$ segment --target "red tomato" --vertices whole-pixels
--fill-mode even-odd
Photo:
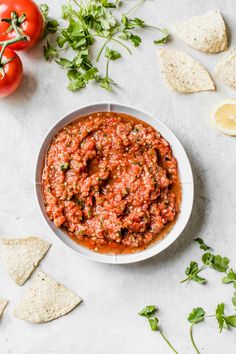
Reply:
[[[4,70],[4,74],[0,72],[0,97],[4,97],[9,95],[13,93],[18,87],[21,81],[23,73],[23,70],[22,63],[19,57],[12,49],[8,48],[7,47],[4,51],[3,55],[2,60],[3,63],[12,58],[14,58],[9,63],[5,64],[2,68]]]
[[[0,20],[6,18],[11,18],[11,14],[14,10],[19,17],[25,13],[26,18],[20,27],[23,31],[30,39],[29,41],[22,41],[9,45],[10,48],[14,50],[22,50],[30,48],[39,40],[43,33],[44,27],[44,19],[40,9],[32,0],[5,0],[0,2]],[[8,40],[13,38],[17,35],[14,30],[9,32],[6,31],[9,27],[9,24],[5,22],[1,21],[0,24],[0,41]]]

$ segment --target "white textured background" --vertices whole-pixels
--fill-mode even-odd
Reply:
[[[217,92],[183,95],[169,92],[163,81],[159,70],[155,46],[151,42],[158,34],[151,31],[145,31],[142,45],[129,56],[124,52],[123,59],[111,65],[112,76],[119,85],[114,93],[109,93],[92,85],[80,92],[72,93],[66,90],[67,80],[65,74],[57,65],[46,63],[42,56],[42,44],[32,51],[23,55],[25,74],[21,88],[13,96],[0,100],[0,236],[16,236],[38,235],[51,241],[54,246],[41,264],[41,268],[79,294],[84,300],[83,304],[70,314],[56,321],[42,325],[31,325],[15,318],[10,314],[31,282],[20,288],[14,285],[0,265],[0,295],[9,299],[10,303],[0,323],[0,354],[120,354],[171,353],[157,332],[151,332],[145,320],[136,314],[146,304],[158,304],[162,329],[182,354],[193,354],[188,335],[189,325],[186,318],[191,309],[196,306],[202,306],[211,314],[219,301],[227,303],[226,310],[232,312],[231,302],[232,286],[221,285],[221,274],[208,269],[205,274],[209,281],[205,287],[194,283],[179,284],[189,260],[200,260],[201,252],[192,240],[197,236],[203,237],[218,252],[227,255],[236,268],[236,233],[235,228],[236,216],[236,167],[236,140],[219,134],[210,125],[211,109],[223,99],[236,96],[234,91],[217,82]],[[133,105],[148,111],[163,121],[174,132],[184,145],[193,167],[196,191],[194,207],[190,223],[178,241],[162,254],[139,264],[123,266],[98,264],[82,259],[58,242],[41,216],[34,196],[34,184],[35,162],[42,139],[49,128],[64,114],[86,104],[105,100],[116,101]],[[235,21],[236,5],[235,0],[177,0],[146,1],[146,3],[135,15],[141,16],[150,23],[170,28],[170,23],[217,8],[221,9],[230,30],[231,46],[236,46],[236,25]],[[235,330],[219,334],[215,320],[211,319],[195,329],[195,337],[201,351],[208,354],[235,354],[236,340]],[[223,54],[207,55],[189,48],[174,36],[170,47],[183,49],[201,62],[212,72],[216,63]],[[53,15],[59,15],[62,1],[49,0]]]

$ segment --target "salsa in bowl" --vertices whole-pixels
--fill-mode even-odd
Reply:
[[[48,134],[40,151],[37,167],[36,180],[37,195],[43,213],[51,227],[62,240],[79,253],[95,260],[113,263],[128,263],[147,258],[159,252],[171,243],[170,234],[175,239],[183,229],[190,215],[193,196],[193,185],[191,169],[186,154],[178,141],[162,123],[153,119],[144,113],[130,107],[113,104],[99,104],[83,108],[62,119]],[[185,199],[186,187],[188,191],[188,210],[183,221],[181,216],[186,203]],[[181,171],[183,156],[185,168]],[[178,158],[177,154],[182,154],[182,160]],[[166,135],[167,130],[172,141]],[[173,137],[177,145],[173,145]]]

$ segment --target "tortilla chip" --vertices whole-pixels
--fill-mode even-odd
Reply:
[[[218,63],[215,70],[215,77],[227,85],[231,87],[236,88],[236,49],[233,49],[228,52],[225,57],[222,58]]]
[[[58,282],[47,275],[43,272],[39,270],[34,276],[32,284],[25,294],[21,302],[15,310],[14,315],[20,319],[30,322],[35,323],[43,323],[48,322],[64,315],[68,313],[74,309],[82,300],[78,296]]]
[[[0,298],[0,319],[8,303],[8,301],[4,299]]]
[[[200,16],[193,17],[186,21],[176,23],[174,26],[174,29],[177,35],[185,42],[189,45],[201,51],[211,53],[217,53],[223,51],[227,49],[227,35],[225,23],[223,18],[219,10],[214,10]]]
[[[211,90],[215,90],[215,86],[213,81],[207,70],[199,63],[187,54],[183,52],[175,50],[164,48],[159,49],[161,70],[168,86],[173,90],[184,93],[191,93],[195,92]]]
[[[31,237],[16,239],[0,239],[0,246],[1,258],[4,265],[12,279],[19,285],[23,285],[33,272],[50,248],[51,244],[46,241],[36,237]]]

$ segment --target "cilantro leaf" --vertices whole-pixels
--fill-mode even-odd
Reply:
[[[188,320],[189,322],[194,324],[204,321],[205,317],[205,312],[203,308],[199,307],[195,308],[194,308],[190,314],[189,313]]]
[[[84,78],[86,82],[87,80],[87,82],[94,79],[97,73],[98,73],[98,69],[94,67],[91,68],[84,73]]]
[[[150,325],[152,331],[156,331],[160,328],[158,326],[159,321],[157,317],[153,317],[155,318],[148,318],[148,321]]]
[[[232,298],[232,302],[235,307],[236,307],[236,292],[235,290],[234,295]]]
[[[236,274],[233,270],[232,267],[227,273],[227,274],[222,280],[223,283],[226,284],[230,283],[234,283],[235,287],[236,285]]]
[[[121,58],[121,54],[117,51],[109,48],[110,47],[106,47],[105,56],[107,58],[110,60],[116,60],[120,58]]]
[[[96,81],[100,83],[99,84],[100,86],[108,91],[112,91],[112,85],[116,84],[115,83],[112,79],[106,76],[107,77],[104,77],[96,76]]]
[[[103,7],[110,8],[116,8],[116,4],[107,0],[99,0],[101,3]]]
[[[230,315],[232,316],[228,316],[227,315],[226,320],[227,325],[232,327],[236,328],[236,315]]]
[[[128,30],[133,29],[136,27],[145,27],[146,25],[145,26],[145,21],[142,20],[138,18],[131,19],[127,17],[127,16],[123,14],[122,17],[121,21],[124,27],[123,31],[124,30]]]
[[[47,61],[49,61],[58,57],[58,52],[55,47],[52,46],[49,42],[48,40],[47,42],[43,49],[44,53],[44,56]]]
[[[65,164],[61,164],[60,167],[61,170],[66,171],[69,167],[69,163],[63,163]]]
[[[65,44],[67,40],[63,35],[59,35],[56,39],[56,41],[59,47],[62,48],[63,48],[63,47]]]
[[[201,249],[205,251],[207,251],[211,249],[209,246],[207,246],[201,238],[195,238],[194,241],[198,242],[200,246],[200,250]]]
[[[50,34],[50,43],[48,40],[44,48],[44,55],[46,60],[55,60],[57,64],[67,70],[67,75],[69,79],[68,89],[74,91],[86,87],[88,81],[94,80],[103,88],[110,91],[115,83],[108,75],[108,67],[109,61],[113,61],[121,58],[121,53],[106,46],[108,42],[113,41],[121,45],[131,54],[129,47],[122,41],[117,40],[119,37],[131,43],[137,48],[141,42],[141,37],[132,32],[132,29],[148,27],[153,27],[146,24],[145,21],[139,18],[129,18],[125,14],[120,18],[116,16],[116,12],[111,10],[118,7],[119,0],[88,0],[85,2],[71,2],[62,5],[62,19],[65,21],[60,28],[58,21],[49,17],[49,8],[47,4],[42,4],[41,9],[45,18],[45,34]],[[91,54],[90,47],[95,41],[96,37],[101,37],[105,39],[104,44],[96,57],[96,61],[98,61],[102,52],[106,48],[105,56],[108,60],[106,66],[106,73],[104,77],[99,76],[99,71],[93,64],[93,57]],[[70,52],[74,53],[74,57],[67,58],[65,54],[59,57],[59,53],[63,52],[69,48]],[[166,32],[162,30],[163,36]]]
[[[58,60],[55,61],[64,68],[66,69],[71,68],[73,68],[73,62],[65,58],[61,58]]]
[[[229,263],[229,259],[227,257],[223,257],[219,255],[213,255],[212,253],[208,252],[202,256],[202,260],[204,264],[214,269],[219,272],[226,272],[226,271],[228,268]]]
[[[52,33],[52,34],[57,32],[59,25],[58,21],[49,17],[49,6],[46,4],[40,4],[39,6],[44,18],[44,23],[45,21],[44,28],[44,32],[43,36],[45,37],[47,34]]]
[[[149,305],[147,306],[137,313],[141,316],[149,317],[154,315],[156,313],[157,309],[155,305]]]
[[[221,333],[222,329],[228,329],[228,327],[232,327],[236,328],[236,315],[226,316],[225,317],[224,311],[225,307],[223,303],[222,303],[218,305],[216,309],[216,319],[217,319],[220,331]]]
[[[189,266],[186,268],[185,273],[187,276],[188,277],[181,281],[181,283],[192,280],[200,284],[204,284],[208,281],[206,279],[199,276],[198,274],[202,269],[203,271],[203,267],[199,268],[198,265],[198,263],[194,261],[191,261]]]
[[[217,306],[215,314],[216,314],[216,318],[218,322],[220,332],[222,332],[222,329],[227,329],[228,327],[226,319],[224,315],[224,310],[225,306],[224,303],[220,303],[222,304],[218,304],[218,306]]]
[[[72,91],[75,91],[85,87],[86,86],[86,82],[83,75],[80,71],[73,69],[68,71],[67,75],[69,79],[68,89]]]
[[[39,5],[39,7],[45,19],[47,19],[49,14],[49,6],[45,3],[43,3]]]
[[[125,30],[122,35],[121,35],[118,37],[124,40],[129,41],[135,46],[133,47],[138,47],[140,45],[141,41],[142,41],[140,36],[136,35],[135,36],[132,32]]]
[[[161,29],[160,32],[162,33],[162,37],[160,39],[156,40],[154,40],[154,44],[158,44],[157,45],[161,44],[165,44],[170,37],[168,30],[164,28],[165,29]]]

